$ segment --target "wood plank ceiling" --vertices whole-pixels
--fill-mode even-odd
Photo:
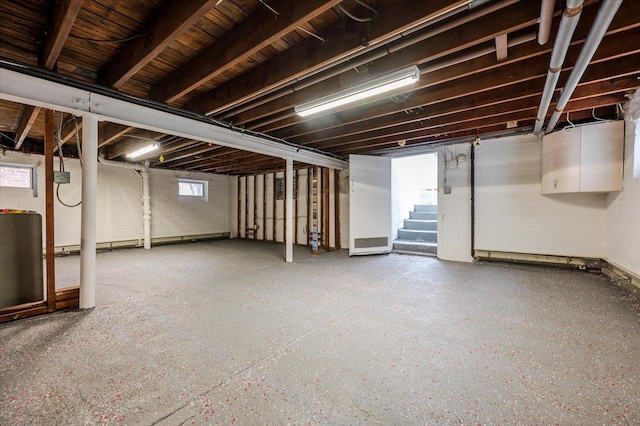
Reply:
[[[233,126],[257,131],[288,142],[344,156],[355,153],[387,154],[427,148],[435,143],[532,130],[564,4],[564,0],[555,1],[549,42],[542,45],[537,42],[542,2],[535,0],[440,0],[304,0],[293,3],[288,0],[23,0],[19,2],[0,0],[0,59],[55,71],[61,75],[205,115]],[[623,3],[565,110],[572,123],[616,115],[627,94],[640,87],[640,1],[627,0]],[[101,124],[99,146],[107,158],[123,160],[126,153],[153,140],[160,144],[160,150],[147,157],[155,167],[242,175],[282,169],[283,160],[109,123]],[[415,64],[421,71],[420,81],[411,87],[339,110],[303,118],[293,112],[296,105]],[[31,152],[43,151],[44,118],[39,109],[0,100],[0,129],[3,147]],[[556,98],[565,83],[602,3],[596,0],[587,0],[561,72]],[[74,140],[79,125],[68,116],[61,116],[61,142]],[[69,143],[62,147],[66,155],[75,155],[75,144]]]

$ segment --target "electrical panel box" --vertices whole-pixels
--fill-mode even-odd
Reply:
[[[54,183],[63,184],[69,184],[70,182],[70,172],[62,171],[54,171]]]

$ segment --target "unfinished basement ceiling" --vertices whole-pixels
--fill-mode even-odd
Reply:
[[[345,157],[351,154],[388,154],[453,140],[461,140],[511,132],[529,132],[533,126],[565,1],[556,0],[549,41],[542,45],[537,41],[542,2],[525,0],[460,1],[366,0],[303,0],[293,4],[287,0],[199,0],[186,3],[175,0],[28,0],[17,2],[2,0],[0,11],[0,59],[54,71],[63,76],[206,115],[229,126],[260,132],[288,142]],[[568,119],[577,122],[615,116],[626,95],[640,86],[640,1],[624,0],[564,112],[560,125]],[[99,147],[108,159],[124,160],[127,152],[155,140],[161,148],[147,157],[154,167],[241,175],[284,169],[284,160],[193,140],[189,140],[109,123],[101,123]],[[420,67],[421,79],[415,85],[349,107],[304,118],[295,114],[294,106],[413,65]],[[37,108],[0,100],[0,129],[3,146],[28,152],[43,152],[44,116]],[[586,1],[567,55],[549,114],[577,59],[602,2]],[[75,141],[76,122],[66,114],[60,137],[66,142]],[[65,154],[74,155],[74,143],[65,144]]]

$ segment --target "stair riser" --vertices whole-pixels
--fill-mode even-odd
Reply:
[[[419,212],[437,212],[437,205],[414,205],[414,211]]]
[[[416,231],[410,232],[403,229],[398,229],[398,239],[404,240],[408,240],[430,242],[437,242],[437,233],[433,232],[425,231]]]
[[[423,220],[437,220],[437,213],[435,212],[410,212],[410,219]]]
[[[404,242],[402,243],[394,243],[393,249],[397,251],[401,251],[417,253],[421,253],[433,255],[437,255],[437,246],[425,246],[413,245],[409,243]]]
[[[437,221],[422,221],[408,220],[404,220],[404,228],[414,230],[422,230],[437,231]]]

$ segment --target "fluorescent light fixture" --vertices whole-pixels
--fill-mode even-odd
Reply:
[[[304,117],[361,100],[370,97],[394,90],[414,83],[420,79],[420,70],[416,65],[372,80],[318,99],[300,104],[294,108],[295,112],[302,117]]]
[[[133,159],[139,157],[143,155],[151,152],[159,148],[159,146],[156,142],[152,144],[148,145],[128,154],[127,155],[128,158]]]

